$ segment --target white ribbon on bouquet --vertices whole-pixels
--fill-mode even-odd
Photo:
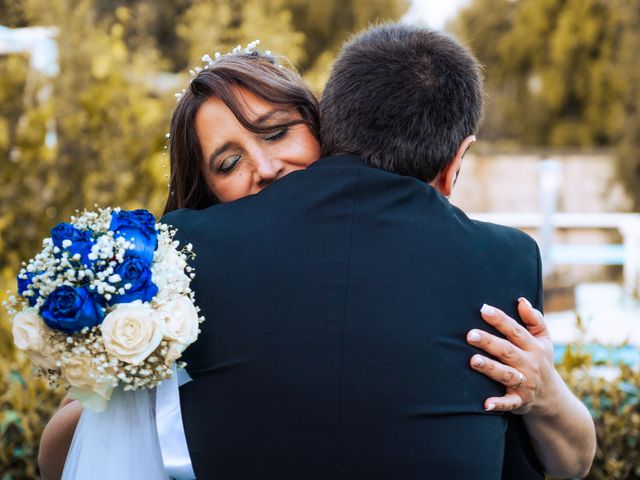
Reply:
[[[196,478],[193,469],[186,441],[181,412],[179,393],[179,387],[192,380],[184,369],[177,370],[174,362],[173,369],[173,374],[171,378],[162,382],[156,389],[156,425],[162,458],[167,474],[176,480],[192,480]]]

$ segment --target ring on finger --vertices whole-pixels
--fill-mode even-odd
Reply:
[[[520,372],[519,371],[517,372],[518,376],[518,383],[511,388],[515,389],[519,389],[525,379],[524,375]]]

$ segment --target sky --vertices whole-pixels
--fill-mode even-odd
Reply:
[[[443,29],[447,20],[454,16],[458,9],[467,4],[470,0],[413,0],[409,11],[402,20],[411,23],[422,23],[437,29]]]

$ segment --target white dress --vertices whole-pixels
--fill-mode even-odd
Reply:
[[[61,480],[100,479],[145,480],[169,480],[169,476],[165,473],[155,422],[155,391],[146,389],[126,392],[117,387],[103,412],[94,412],[85,408],[78,423],[67,458]]]
[[[95,412],[85,408],[77,425],[61,479],[66,480],[146,480],[195,479],[186,443],[181,417],[178,387],[191,379],[182,369],[178,374],[174,369],[174,377],[162,383],[158,389],[146,389],[125,392],[120,388],[115,389],[104,411]]]

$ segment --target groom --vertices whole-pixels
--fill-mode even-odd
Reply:
[[[292,173],[255,196],[201,211],[178,210],[162,219],[178,228],[180,240],[194,243],[196,276],[193,286],[205,320],[200,338],[184,355],[193,381],[181,387],[182,411],[191,458],[198,479],[411,479],[415,478],[494,479],[502,477],[503,458],[518,465],[520,478],[539,478],[528,440],[511,416],[483,412],[484,398],[502,395],[501,387],[467,367],[474,350],[465,343],[466,332],[479,325],[478,309],[484,301],[501,307],[510,316],[517,314],[512,299],[523,295],[541,306],[540,262],[536,244],[526,235],[505,227],[472,221],[448,202],[465,151],[473,142],[482,111],[482,84],[478,62],[452,38],[434,31],[399,25],[383,25],[357,36],[344,48],[334,68],[321,104],[324,157],[305,170]]]

